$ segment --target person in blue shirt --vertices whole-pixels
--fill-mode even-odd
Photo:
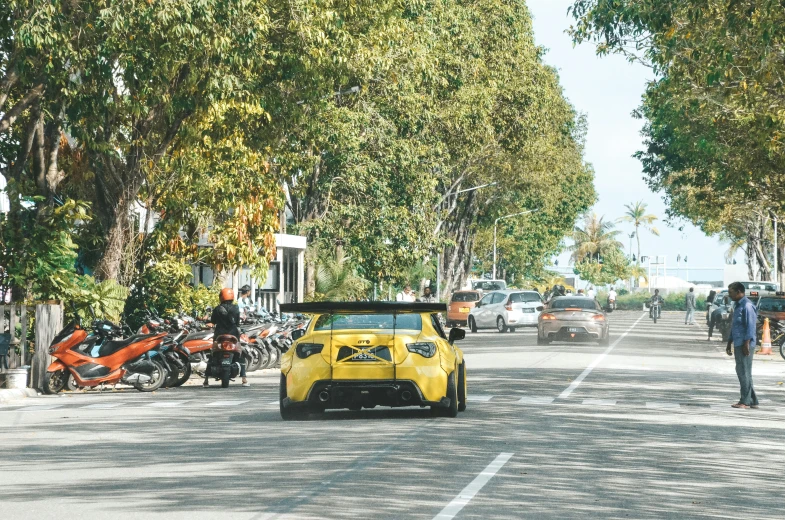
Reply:
[[[739,282],[735,282],[729,285],[729,296],[736,304],[733,314],[731,326],[731,334],[726,349],[727,354],[735,356],[736,371],[740,385],[740,399],[738,403],[732,405],[732,407],[741,409],[752,408],[757,409],[759,405],[753,385],[751,369],[756,341],[757,312],[754,304],[745,296],[745,287]]]

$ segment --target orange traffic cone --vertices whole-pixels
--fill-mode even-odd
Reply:
[[[764,318],[764,321],[762,333],[762,341],[760,354],[767,355],[772,355],[772,347],[771,336],[770,331],[769,318]]]

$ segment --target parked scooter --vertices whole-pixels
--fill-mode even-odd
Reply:
[[[239,361],[241,353],[238,338],[230,335],[220,335],[216,340],[215,346],[211,351],[206,374],[208,377],[220,380],[222,388],[227,388],[231,379],[236,378],[240,373],[241,368]]]
[[[44,391],[48,394],[55,394],[63,390],[71,376],[76,387],[94,387],[102,385],[130,384],[139,391],[148,392],[156,390],[162,386],[168,375],[167,362],[160,357],[161,351],[168,350],[171,345],[171,337],[167,343],[167,333],[140,334],[122,340],[122,330],[111,322],[97,319],[92,325],[92,334],[75,321],[67,325],[53,340],[49,350],[54,360],[47,369],[44,380]]]

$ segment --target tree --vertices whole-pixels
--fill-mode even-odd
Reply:
[[[587,281],[594,285],[601,285],[612,284],[620,280],[628,279],[636,273],[640,273],[640,269],[632,266],[630,260],[627,258],[619,244],[618,246],[609,246],[605,248],[601,261],[592,261],[589,257],[575,264],[575,271],[582,279]]]
[[[614,224],[599,217],[594,213],[587,213],[583,220],[583,227],[574,226],[571,261],[577,264],[586,262],[599,264],[601,259],[608,254],[612,254],[617,250],[623,250],[623,245],[616,238],[620,232],[614,229]]]
[[[619,222],[625,222],[632,223],[635,230],[637,245],[637,256],[636,265],[640,265],[641,252],[640,243],[640,228],[642,227],[650,232],[655,236],[659,236],[659,231],[653,224],[658,219],[656,215],[646,213],[648,205],[641,201],[625,205],[626,210],[625,215],[616,220]]]

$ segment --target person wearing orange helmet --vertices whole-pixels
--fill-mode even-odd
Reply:
[[[239,340],[241,334],[239,329],[240,319],[240,312],[239,307],[234,301],[234,291],[230,288],[225,288],[220,291],[220,305],[213,310],[210,320],[215,326],[213,338],[217,338],[222,335],[229,335],[233,336]],[[250,386],[247,380],[245,358],[241,354],[239,362],[241,368],[242,386]],[[203,386],[208,388],[209,384],[209,377],[205,375]]]

